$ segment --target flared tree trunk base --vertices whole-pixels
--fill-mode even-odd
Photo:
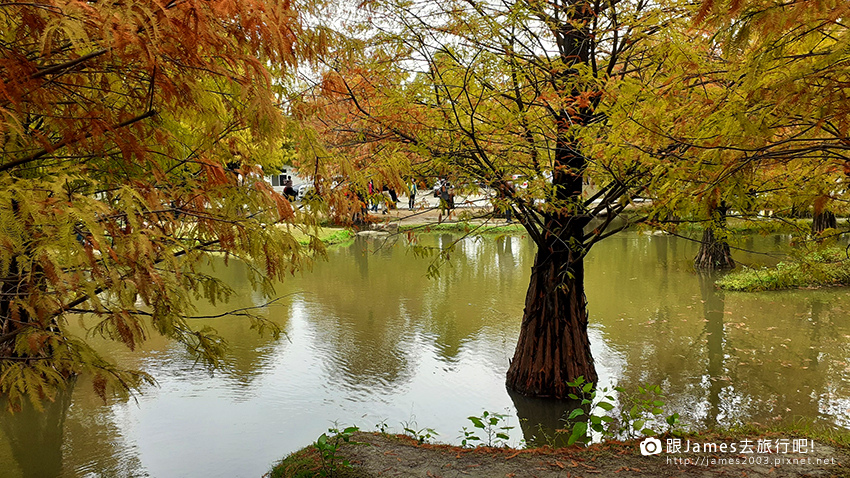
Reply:
[[[815,214],[813,218],[812,229],[812,234],[816,236],[821,234],[828,229],[837,229],[837,220],[833,212],[829,211],[822,211],[822,212]]]
[[[712,228],[707,228],[704,232],[699,251],[694,261],[694,268],[700,271],[712,271],[734,269],[736,265],[731,256],[729,244],[724,240],[720,240],[716,237]]]
[[[538,251],[529,286],[523,320],[516,350],[508,370],[506,383],[508,388],[525,396],[565,399],[571,391],[567,383],[581,377],[590,382],[596,383],[598,379],[593,360],[588,336],[586,302],[583,285],[583,266],[581,260],[571,264],[569,252],[545,253]]]

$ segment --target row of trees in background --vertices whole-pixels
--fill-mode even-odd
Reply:
[[[663,48],[650,49],[645,67],[617,83],[614,90],[621,102],[609,111],[608,141],[624,145],[644,163],[664,166],[665,177],[650,188],[657,219],[688,216],[708,221],[696,266],[708,269],[734,267],[727,245],[722,245],[727,213],[746,218],[813,216],[812,234],[819,235],[836,226],[834,211],[846,213],[848,177],[847,100],[848,56],[847,3],[798,1],[780,4],[756,1],[719,4],[704,3],[687,28],[669,31]]]
[[[830,214],[844,211],[847,164],[848,5],[838,1],[708,1],[695,5],[680,0],[426,1],[373,0],[357,5],[295,5],[287,1],[224,2],[137,0],[107,4],[54,0],[35,4],[15,3],[0,5],[0,392],[14,409],[27,397],[37,405],[78,373],[91,373],[98,392],[131,390],[152,379],[141,372],[123,370],[98,355],[87,339],[75,336],[68,325],[69,313],[94,316],[93,332],[135,348],[152,332],[172,337],[215,367],[224,347],[214,333],[191,326],[192,299],[226,300],[229,288],[199,268],[213,253],[234,256],[250,265],[250,279],[272,298],[272,282],[308,262],[304,249],[279,223],[305,228],[315,224],[317,210],[345,218],[358,209],[369,182],[403,191],[409,178],[449,177],[458,186],[484,184],[496,192],[494,215],[510,210],[537,245],[518,346],[507,373],[508,387],[529,396],[565,397],[574,378],[597,379],[588,339],[583,260],[595,243],[637,222],[668,228],[682,221],[703,221],[707,227],[698,267],[720,268],[732,265],[724,230],[727,214],[755,217],[768,210],[785,217],[813,207],[817,224],[833,225]],[[296,209],[261,180],[280,158],[282,132],[298,152],[297,167],[313,181],[317,208]],[[638,198],[650,198],[638,214],[624,214]],[[529,183],[526,189],[513,184],[516,176]]]

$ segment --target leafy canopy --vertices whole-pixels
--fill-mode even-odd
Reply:
[[[249,263],[249,279],[271,297],[273,281],[306,265],[305,251],[280,223],[304,223],[304,217],[263,181],[263,168],[273,168],[280,156],[282,120],[272,79],[285,75],[322,43],[303,30],[297,9],[290,1],[131,0],[115,2],[48,0],[36,3],[4,3],[0,7],[0,282],[0,392],[15,409],[27,398],[38,407],[77,373],[93,374],[96,391],[104,398],[109,390],[125,393],[153,380],[146,373],[120,369],[97,354],[86,337],[75,336],[67,325],[72,315],[87,314],[90,332],[135,348],[153,333],[176,339],[207,365],[217,366],[225,344],[212,330],[195,328],[188,317],[194,300],[202,296],[215,302],[226,300],[231,289],[199,268],[215,254]],[[257,327],[271,325],[255,317]]]

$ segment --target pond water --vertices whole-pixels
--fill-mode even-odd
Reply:
[[[390,430],[433,428],[439,441],[457,443],[469,415],[480,415],[483,410],[508,414],[514,446],[541,421],[548,427],[565,409],[563,404],[510,396],[504,386],[504,375],[516,341],[533,254],[532,242],[520,236],[462,240],[436,280],[424,277],[429,260],[412,254],[402,239],[389,243],[359,238],[353,245],[331,249],[328,260],[278,286],[283,300],[262,310],[287,332],[282,338],[260,337],[240,318],[207,320],[230,342],[229,369],[211,376],[192,362],[181,348],[157,339],[139,353],[111,347],[108,352],[121,363],[146,369],[160,382],[133,401],[104,404],[92,394],[91,384],[83,379],[42,414],[30,411],[0,417],[0,477],[154,476],[259,477],[280,457],[311,442],[335,422],[374,431],[382,423]],[[587,260],[587,288],[593,349],[602,384],[634,390],[641,384],[660,384],[667,394],[665,413],[677,412],[693,427],[746,422],[773,423],[806,417],[850,428],[850,296],[845,289],[750,294],[717,292],[690,267],[695,244],[674,237],[624,233],[599,243]],[[242,282],[243,271],[234,263],[216,269],[240,291],[228,309],[263,304],[263,299]],[[784,237],[750,237],[742,241],[747,250],[774,250],[785,241]],[[423,235],[422,245],[450,245],[455,235]],[[746,263],[770,262],[765,256],[735,252],[735,258]],[[219,313],[224,307],[200,306],[200,314]]]

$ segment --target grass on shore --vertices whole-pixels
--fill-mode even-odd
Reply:
[[[824,287],[850,285],[850,261],[844,248],[833,247],[811,252],[790,260],[781,262],[774,267],[758,269],[745,268],[739,271],[732,272],[717,280],[716,285],[721,289],[733,291],[758,291]]]
[[[739,218],[731,217],[727,219],[726,228],[729,233],[736,234],[774,234],[778,233],[793,234],[808,234],[811,229],[812,219],[807,219],[751,218]],[[675,225],[675,232],[682,234],[703,232],[708,221],[695,221],[693,222],[683,222]]]
[[[361,471],[357,468],[340,466],[336,467],[331,471],[323,468],[320,453],[312,444],[295,452],[287,456],[275,465],[266,476],[269,478],[316,478],[328,476],[332,476],[336,478],[371,478],[371,475]]]
[[[317,231],[314,235],[322,242],[326,245],[338,245],[345,244],[353,240],[355,236],[353,232],[347,229],[328,227],[319,227]],[[298,229],[293,229],[291,232],[298,242],[303,245],[308,245],[312,237]]]

